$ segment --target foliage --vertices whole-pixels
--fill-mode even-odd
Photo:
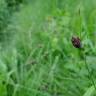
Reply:
[[[5,26],[6,28],[6,25],[8,21],[8,18],[7,20],[8,17],[8,13],[7,15],[8,11],[7,9],[6,2],[4,0],[0,0],[0,32]]]
[[[96,81],[96,59],[95,61],[96,55],[96,41],[95,34],[96,29],[95,26],[96,20],[95,16],[96,8],[95,9],[96,1],[94,0],[28,0],[28,3],[26,0],[0,0],[0,5],[1,3],[0,9],[3,13],[0,16],[4,18],[1,25],[3,26],[1,32],[10,33],[12,34],[7,34],[6,37],[7,38],[11,37],[11,40],[2,38],[2,43],[9,41],[6,45],[6,47],[0,45],[1,48],[0,53],[0,80],[0,96],[6,96],[4,95],[13,96],[96,96],[95,90],[88,77],[88,72],[84,64],[85,63],[84,59],[77,49],[74,48],[71,43],[71,36],[75,35],[81,38],[84,46],[85,52],[87,56],[86,58],[90,69],[90,71],[93,77],[94,81]],[[9,19],[10,23],[5,22],[6,19],[5,12],[7,15],[6,10],[10,15],[10,10],[12,13]],[[20,10],[14,10],[13,5],[16,9],[18,6],[23,4],[23,6],[18,8]],[[10,2],[11,4],[12,10],[7,9]],[[3,24],[3,23],[7,23],[7,27]],[[27,2],[27,3],[22,2]]]

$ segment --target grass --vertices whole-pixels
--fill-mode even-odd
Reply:
[[[96,27],[95,29],[96,20],[95,16],[96,10],[96,1],[94,0],[37,0],[35,1],[30,1],[26,4],[21,6],[19,10],[14,12],[10,19],[10,22],[5,30],[4,29],[5,33],[11,33],[10,35],[6,35],[4,41],[1,41],[0,50],[0,96],[96,96],[95,89],[92,83],[89,79],[89,74],[86,68],[84,59],[78,50],[78,49],[74,48],[71,43],[71,39],[73,35],[76,36],[80,37],[84,46],[84,53],[86,53],[86,61],[90,70],[89,70],[95,82],[96,80],[96,45],[95,41],[96,41],[95,35]]]

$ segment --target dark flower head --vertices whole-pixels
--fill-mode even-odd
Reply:
[[[74,47],[77,48],[81,49],[81,41],[79,37],[72,37],[71,41]]]

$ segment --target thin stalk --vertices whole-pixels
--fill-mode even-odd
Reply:
[[[92,76],[88,65],[86,59],[86,55],[84,56],[85,66],[87,70],[89,75],[89,79],[92,83],[96,91],[96,86],[94,80]]]

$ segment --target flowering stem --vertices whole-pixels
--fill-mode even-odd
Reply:
[[[91,81],[96,91],[96,86],[94,80],[92,76],[89,68],[86,60],[86,55],[84,56],[85,66],[88,72],[90,81]]]

